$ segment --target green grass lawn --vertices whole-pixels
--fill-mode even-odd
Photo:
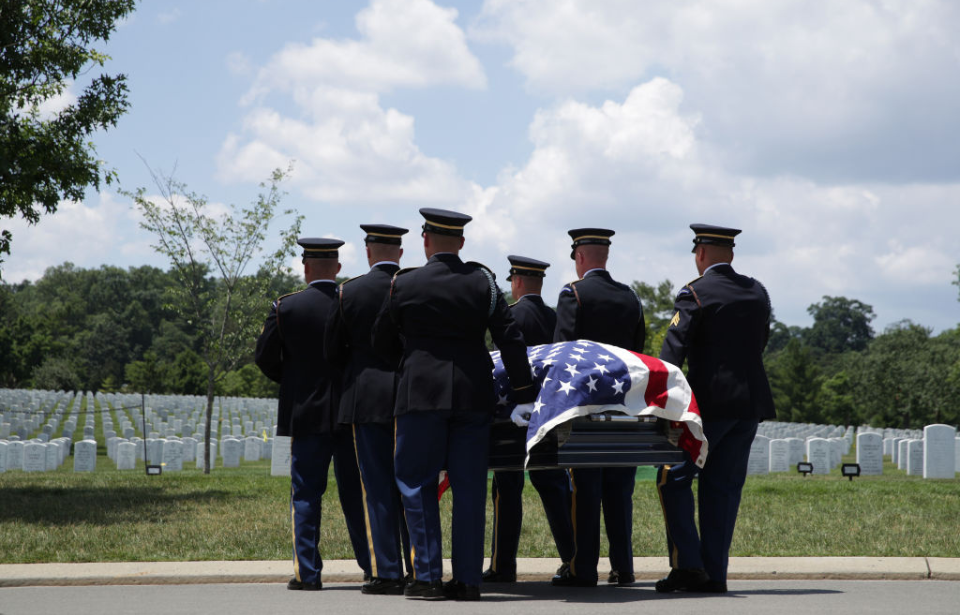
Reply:
[[[290,557],[289,478],[269,476],[269,462],[243,463],[241,468],[217,468],[207,477],[191,466],[182,472],[147,478],[142,470],[119,472],[105,456],[100,456],[96,473],[73,473],[70,459],[57,471],[45,473],[6,472],[0,475],[0,563],[123,561],[278,560]],[[838,471],[826,476],[801,476],[794,473],[748,478],[731,554],[735,556],[915,556],[960,557],[960,480],[921,480],[886,464],[882,477],[862,477],[851,482],[840,477]],[[634,551],[637,556],[665,555],[663,524],[651,468],[641,468],[634,498]],[[528,483],[524,492],[525,513],[520,557],[557,557],[537,493]],[[352,557],[332,475],[323,505],[322,550],[325,559],[344,559]],[[445,556],[449,556],[449,528],[450,496],[443,497]],[[493,519],[488,505],[488,543]]]

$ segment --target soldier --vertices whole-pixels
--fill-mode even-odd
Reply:
[[[524,475],[522,471],[494,471],[491,493],[493,505],[493,530],[490,568],[483,573],[483,582],[514,582],[516,578],[516,559],[521,528]],[[507,279],[511,284],[511,293],[515,301],[510,307],[528,346],[551,343],[556,325],[556,315],[553,309],[545,305],[541,293],[545,271],[549,264],[532,258],[510,255],[508,259],[511,265]],[[530,470],[530,481],[539,493],[563,566],[567,565],[573,555],[573,529],[570,517],[570,482],[566,471],[561,469],[549,470]]]
[[[366,232],[365,241],[369,272],[342,283],[338,290],[336,304],[327,324],[325,351],[328,361],[343,371],[343,389],[340,405],[339,420],[353,429],[363,494],[364,511],[369,531],[367,538],[372,578],[361,587],[364,594],[402,594],[404,585],[404,553],[408,552],[409,540],[403,519],[399,493],[394,476],[393,449],[393,416],[397,378],[395,369],[372,351],[370,333],[377,314],[389,290],[392,277],[399,268],[399,260],[402,255],[401,238],[409,230],[389,225],[367,224],[359,226]]]
[[[615,281],[605,269],[613,230],[594,228],[583,228],[569,231],[572,241],[571,255],[580,279],[565,286],[558,299],[555,342],[583,339],[614,345],[637,352],[642,352],[645,335],[645,323],[640,299],[630,287]],[[619,585],[628,585],[634,582],[632,546],[632,499],[636,473],[636,467],[607,467],[569,470],[573,487],[571,515],[574,529],[575,551],[568,570],[561,571],[551,582],[557,586],[591,587],[597,585],[599,552],[601,504],[610,547],[611,572],[607,582]]]
[[[705,467],[700,471],[688,456],[680,465],[659,467],[657,483],[665,520],[671,573],[655,585],[657,592],[690,591],[725,593],[728,555],[746,473],[749,450],[760,421],[776,417],[771,392],[761,358],[769,335],[771,311],[768,293],[757,280],[734,272],[732,266],[734,238],[741,230],[693,223],[695,263],[700,277],[683,287],[675,299],[675,310],[659,358],[681,367],[688,360],[688,380],[698,403],[710,448]],[[699,537],[695,521],[691,482],[698,475]]]
[[[365,534],[358,473],[351,433],[337,428],[340,377],[324,358],[323,352],[325,324],[334,302],[336,286],[334,279],[340,268],[337,249],[345,242],[324,238],[302,238],[297,241],[304,249],[302,259],[307,289],[278,298],[273,304],[256,345],[255,362],[266,376],[281,384],[276,435],[291,437],[291,510],[293,526],[293,552],[294,576],[286,587],[292,590],[320,590],[322,562],[318,546],[321,499],[327,485],[328,469],[332,458],[341,503],[357,562],[368,576],[370,571],[370,563],[363,538]]]
[[[532,381],[524,340],[490,271],[477,263],[463,263],[457,255],[464,244],[463,229],[471,217],[442,209],[424,208],[423,242],[428,262],[421,268],[400,270],[394,277],[390,293],[379,314],[373,330],[373,347],[394,365],[400,365],[395,410],[396,444],[394,462],[413,551],[414,578],[403,591],[410,598],[478,600],[483,562],[484,520],[490,424],[495,403],[492,375],[493,363],[483,341],[487,329],[500,350],[519,403],[532,402],[538,392]],[[438,475],[446,462],[453,496],[453,580],[443,586],[439,506],[437,498]]]

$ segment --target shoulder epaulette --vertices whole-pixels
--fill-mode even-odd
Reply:
[[[393,277],[395,278],[400,275],[419,269],[419,267],[407,267],[399,269],[394,273]]]
[[[346,284],[353,281],[363,277],[367,274],[365,273],[350,278],[340,283],[339,286],[341,287]]]
[[[578,279],[567,284],[564,288],[565,290],[568,286],[570,290],[573,293],[578,306],[581,306],[582,304],[579,294],[576,288],[577,283],[583,280],[583,278]]]
[[[418,269],[418,267],[409,267],[405,268],[402,268],[396,271],[393,275],[391,279],[390,287],[389,296],[392,297],[394,290],[394,286],[398,276],[409,272]]]

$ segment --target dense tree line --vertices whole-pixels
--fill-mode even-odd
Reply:
[[[109,266],[86,270],[67,263],[48,269],[36,283],[0,284],[0,387],[17,388],[151,392],[165,394],[206,394],[207,370],[198,353],[196,325],[179,316],[172,304],[178,283],[175,273],[148,266],[125,269]],[[249,356],[242,358],[240,367],[219,380],[217,394],[255,397],[276,396],[278,388],[261,374],[253,363],[251,340]],[[302,287],[302,280],[290,275],[275,280],[257,318],[265,318],[272,299]],[[207,282],[215,292],[217,279],[209,275]]]
[[[178,315],[171,303],[178,283],[173,272],[150,267],[81,269],[69,263],[49,268],[38,282],[0,285],[0,387],[145,392],[203,395],[208,373],[198,353],[196,327]],[[814,324],[804,329],[774,321],[765,357],[780,420],[802,422],[918,428],[934,422],[956,424],[960,418],[960,327],[933,336],[930,329],[909,321],[898,322],[877,335],[872,327],[873,307],[846,297],[826,297],[808,308]],[[646,352],[656,356],[673,313],[673,285],[666,279],[655,286],[640,281],[632,284],[644,303],[648,331]],[[217,383],[218,395],[272,397],[278,390],[253,364],[251,339],[249,356]],[[276,279],[256,318],[264,318],[272,299],[303,287],[301,278],[288,274]],[[208,284],[215,289],[218,279],[208,275]]]

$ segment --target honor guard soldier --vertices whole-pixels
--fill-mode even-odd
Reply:
[[[678,366],[688,363],[688,380],[697,400],[710,450],[705,466],[699,470],[688,455],[680,465],[659,467],[656,481],[664,513],[671,573],[655,585],[657,592],[690,591],[725,593],[728,555],[748,464],[749,451],[760,421],[776,417],[772,395],[761,357],[769,336],[771,309],[768,293],[757,280],[737,273],[732,267],[734,238],[741,230],[693,223],[695,264],[700,277],[683,287],[675,298],[675,313],[670,323],[659,358]],[[699,537],[694,517],[694,502],[691,483],[698,474]]]
[[[516,560],[523,516],[522,495],[524,484],[524,471],[494,471],[491,493],[493,505],[493,530],[490,568],[483,573],[484,583],[516,581]],[[540,293],[548,263],[527,257],[511,255],[508,259],[511,266],[507,280],[511,285],[511,293],[515,300],[510,308],[528,346],[552,343],[556,322],[556,312],[544,303]],[[561,560],[566,566],[574,555],[573,530],[570,515],[570,483],[568,473],[560,468],[529,471],[530,480],[540,496],[544,509]]]
[[[483,562],[486,487],[490,425],[495,405],[491,358],[484,342],[487,329],[499,348],[518,403],[533,402],[537,392],[531,376],[524,339],[489,269],[476,263],[463,263],[458,254],[464,243],[463,228],[472,219],[465,214],[424,207],[423,243],[428,262],[420,268],[400,270],[394,277],[390,293],[379,314],[373,330],[373,347],[400,369],[395,409],[395,470],[413,550],[414,579],[405,587],[404,595],[412,598],[478,600]],[[446,463],[453,499],[452,580],[442,585],[442,548],[437,490],[439,474]]]
[[[405,554],[409,553],[409,541],[402,513],[399,490],[395,481],[393,456],[394,438],[393,416],[397,381],[396,366],[389,364],[372,350],[370,335],[375,319],[389,291],[392,278],[397,271],[402,254],[401,239],[408,229],[382,224],[363,224],[369,272],[344,282],[339,287],[333,312],[327,323],[325,350],[328,361],[344,372],[339,420],[353,430],[363,493],[364,512],[369,530],[367,538],[372,578],[361,587],[364,594],[403,594],[405,560],[408,572],[412,569]]]
[[[303,248],[304,277],[308,285],[304,290],[281,297],[274,302],[256,344],[255,362],[266,376],[280,384],[277,435],[291,437],[291,512],[293,527],[293,552],[294,576],[286,587],[293,590],[318,590],[322,587],[320,576],[322,565],[319,549],[321,498],[327,486],[328,469],[332,458],[341,503],[354,552],[358,563],[367,576],[370,571],[369,556],[365,547],[365,530],[362,508],[359,475],[350,432],[338,429],[338,416],[340,376],[325,359],[323,353],[325,324],[334,304],[336,285],[334,278],[339,271],[338,249],[343,241],[325,238],[302,238],[297,241]]]
[[[631,288],[614,280],[605,269],[613,230],[597,228],[583,228],[569,231],[572,241],[571,255],[580,279],[565,286],[559,296],[557,310],[557,326],[553,341],[587,340],[615,345],[636,352],[642,352],[645,335],[645,322],[640,299]],[[634,582],[632,546],[632,501],[636,472],[636,467],[607,467],[569,470],[573,487],[572,521],[574,529],[575,553],[568,568],[553,578],[552,585],[590,587],[597,585],[599,553],[601,505],[608,538],[611,569],[607,582],[620,585],[628,585]]]

